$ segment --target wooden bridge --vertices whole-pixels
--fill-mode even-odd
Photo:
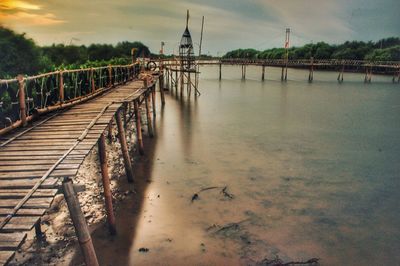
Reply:
[[[105,150],[105,134],[112,130],[114,120],[117,128],[127,178],[130,183],[134,177],[125,132],[126,121],[135,121],[139,152],[143,153],[141,110],[145,109],[147,120],[147,130],[152,137],[152,118],[156,113],[155,92],[158,79],[162,88],[162,75],[158,72],[141,73],[139,79],[139,70],[137,65],[122,66],[55,72],[38,76],[5,81],[0,81],[0,86],[7,83],[7,88],[14,83],[19,87],[18,118],[13,122],[10,114],[8,118],[12,123],[1,130],[0,159],[0,265],[7,264],[24,241],[29,231],[35,228],[37,238],[41,239],[42,233],[40,228],[41,218],[52,203],[55,195],[59,193],[62,181],[63,190],[86,262],[90,265],[96,265],[97,261],[85,221],[80,210],[70,178],[75,176],[84,159],[97,143],[98,143],[105,202],[105,206],[110,233],[116,232]],[[54,105],[43,105],[38,96],[27,109],[30,94],[28,82],[39,83],[43,79],[55,80],[58,102]],[[71,82],[80,81],[81,85],[87,80],[86,86],[79,87],[81,94],[64,101],[67,92],[66,88],[70,85],[66,79],[71,73],[82,74]],[[161,102],[165,104],[163,91],[161,88]],[[89,94],[81,95],[89,89]],[[96,71],[101,74],[96,76]]]
[[[259,66],[262,68],[261,75],[261,80],[265,80],[265,71],[266,67],[282,67],[281,78],[282,82],[287,80],[287,68],[298,68],[309,69],[309,74],[308,81],[312,83],[314,76],[314,70],[319,69],[325,69],[339,71],[337,79],[339,82],[343,82],[344,78],[344,73],[348,71],[365,72],[364,82],[371,82],[373,73],[383,73],[393,75],[392,79],[393,83],[400,83],[400,61],[373,61],[361,60],[317,59],[274,59],[262,59],[219,58],[215,59],[198,59],[196,64],[203,65],[219,65],[219,79],[222,79],[222,65],[234,65],[241,66],[242,70],[242,79],[246,79],[246,66]],[[169,60],[164,60],[163,63],[168,68],[172,69],[178,66],[177,61]],[[173,78],[171,72],[171,80]]]

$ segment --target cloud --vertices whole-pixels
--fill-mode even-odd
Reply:
[[[2,2],[0,4],[0,10],[13,10],[17,9],[28,10],[39,10],[42,8],[38,5],[36,5],[28,2],[16,0],[2,0]]]
[[[221,53],[237,48],[250,47],[260,49],[283,46],[286,26],[292,28],[291,45],[299,46],[312,41],[322,41],[336,43],[348,40],[376,40],[380,38],[399,35],[397,11],[400,7],[400,0],[227,0],[169,0],[167,4],[166,0],[106,0],[86,1],[82,9],[82,0],[0,0],[0,22],[18,31],[25,32],[41,44],[50,44],[56,42],[69,43],[72,38],[77,38],[79,44],[101,43],[116,43],[120,41],[141,41],[157,52],[161,41],[166,42],[166,52],[169,53],[176,49],[184,29],[185,23],[186,9],[190,9],[190,28],[194,42],[199,42],[201,16],[206,16],[203,48],[204,52]]]
[[[20,11],[12,14],[1,14],[0,12],[0,21],[5,21],[4,25],[26,24],[42,26],[54,25],[64,23],[66,22],[63,20],[57,19],[54,14],[49,13],[43,14],[34,14]]]

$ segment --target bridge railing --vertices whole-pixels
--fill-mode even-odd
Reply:
[[[1,135],[32,120],[35,115],[44,113],[71,105],[77,102],[90,98],[115,85],[124,83],[138,76],[140,69],[139,63],[129,65],[113,65],[102,67],[80,69],[68,70],[63,70],[27,77],[20,75],[16,79],[0,80],[0,135]]]

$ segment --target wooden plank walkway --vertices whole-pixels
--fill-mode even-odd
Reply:
[[[154,83],[150,84],[145,90],[143,81],[136,80],[110,90],[88,102],[80,104],[56,114],[50,114],[47,121],[43,122],[47,117],[32,124],[31,130],[25,132],[29,127],[20,129],[0,140],[0,224],[6,222],[0,230],[0,265],[7,264],[12,258],[15,252],[22,244],[28,233],[35,226],[40,225],[40,218],[50,206],[57,192],[62,178],[75,176],[85,157],[90,152],[113,118],[116,113],[125,103],[140,100],[152,87]],[[14,215],[10,216],[14,209],[49,170],[64,156],[65,157],[50,173],[41,185]],[[70,151],[84,131],[88,132],[84,138]]]

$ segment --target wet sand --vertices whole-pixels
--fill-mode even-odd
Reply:
[[[324,265],[372,265],[395,264],[400,262],[398,251],[400,244],[399,188],[400,128],[400,91],[398,85],[390,84],[390,77],[373,77],[373,84],[363,84],[361,74],[345,74],[345,83],[336,84],[336,73],[316,72],[314,83],[308,84],[305,78],[309,72],[302,70],[289,70],[289,80],[286,84],[279,81],[279,69],[267,68],[267,82],[259,82],[260,69],[248,68],[248,80],[240,82],[240,68],[224,67],[222,83],[217,80],[217,68],[206,67],[202,69],[201,91],[203,95],[196,100],[179,99],[175,94],[167,95],[167,104],[163,110],[158,106],[155,138],[145,142],[146,155],[135,162],[135,195],[119,204],[117,219],[118,236],[110,237],[104,225],[93,231],[93,239],[101,265],[254,265],[266,258],[272,259],[278,256],[284,261],[301,261],[316,257]],[[125,182],[121,182],[121,191],[129,187]],[[77,264],[81,259],[78,255],[72,264]],[[221,192],[224,187],[232,198]],[[216,188],[199,191],[210,186]],[[144,247],[148,252],[139,252]]]

